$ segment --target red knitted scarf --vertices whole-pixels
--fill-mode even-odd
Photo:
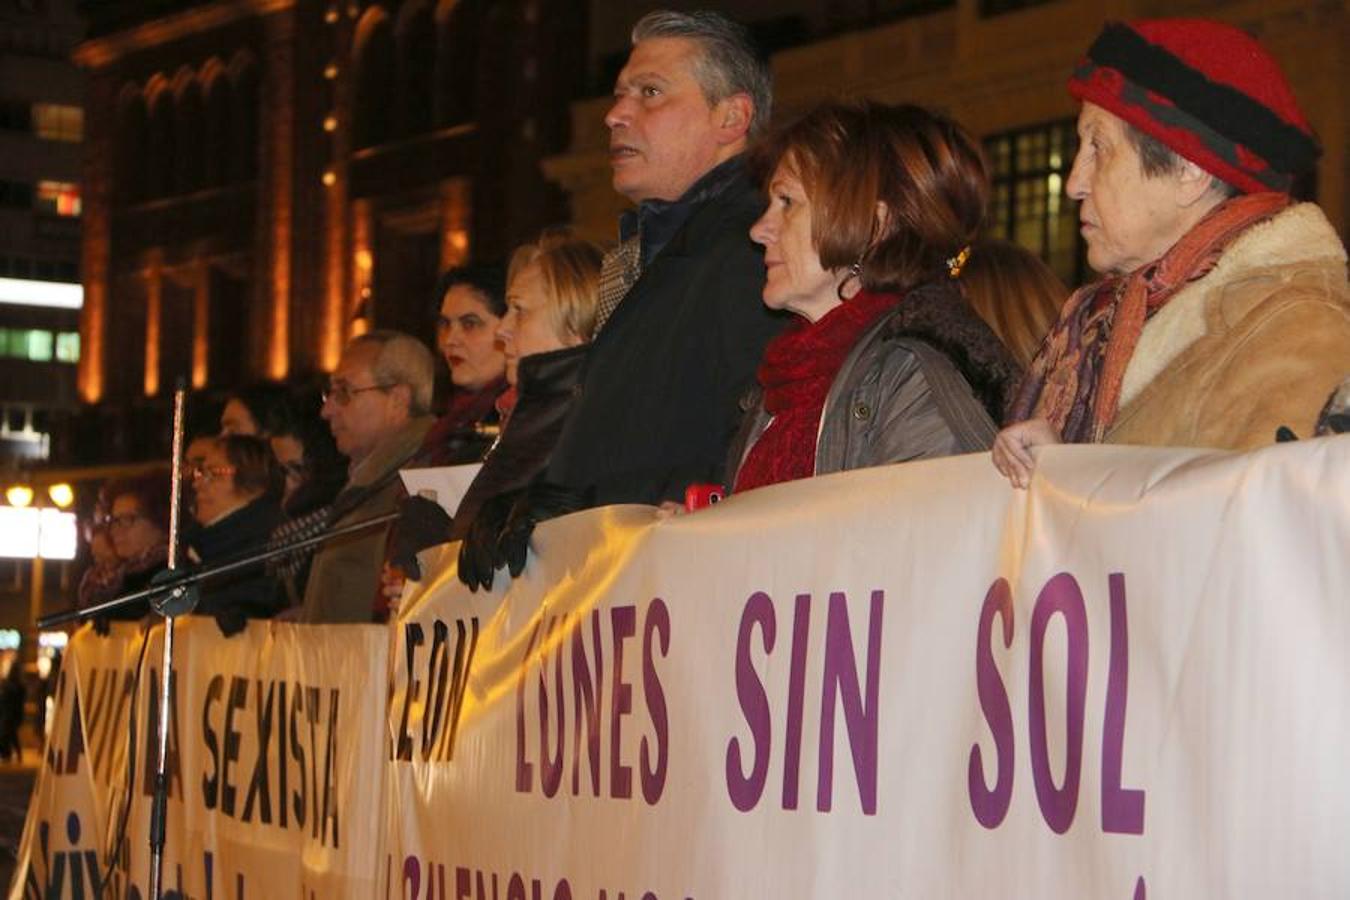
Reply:
[[[1209,273],[1231,243],[1253,226],[1281,212],[1290,202],[1286,194],[1258,193],[1232,198],[1214,209],[1158,260],[1124,276],[1115,276],[1080,289],[1068,299],[1057,324],[1050,331],[1020,386],[1009,413],[1009,423],[1040,416],[1049,420],[1067,443],[1100,443],[1117,415],[1124,376],[1146,322],[1181,289]]]
[[[901,299],[895,294],[874,294],[863,291],[814,322],[796,322],[767,345],[757,376],[763,390],[763,408],[774,418],[750,450],[736,478],[736,492],[814,475],[817,432],[825,401],[832,382],[861,335]]]

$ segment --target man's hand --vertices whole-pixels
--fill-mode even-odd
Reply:
[[[1005,428],[996,436],[991,453],[994,467],[1009,480],[1013,487],[1023,489],[1028,487],[1035,464],[1031,449],[1041,445],[1062,443],[1061,438],[1055,428],[1047,420],[1038,418],[1020,422]]]

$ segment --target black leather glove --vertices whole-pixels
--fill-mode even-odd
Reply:
[[[390,553],[390,562],[412,580],[421,580],[422,574],[417,559],[417,552],[449,541],[452,522],[450,515],[436,502],[420,496],[412,496],[401,500]]]
[[[590,506],[590,493],[578,491],[555,483],[536,481],[530,485],[512,506],[499,538],[495,561],[498,567],[506,565],[513,578],[523,573],[527,557],[530,537],[537,524]]]
[[[500,535],[515,502],[524,492],[499,493],[487,499],[479,508],[461,544],[458,560],[458,577],[473,592],[480,588],[491,590],[495,569],[499,567],[496,557]]]
[[[226,609],[215,613],[214,618],[219,629],[224,637],[229,638],[239,633],[246,627],[247,617],[243,612],[235,609]]]

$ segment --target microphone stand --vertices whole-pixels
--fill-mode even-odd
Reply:
[[[157,752],[149,830],[150,862],[149,899],[160,900],[167,815],[168,786],[167,759],[173,678],[173,654],[176,616],[181,613],[169,607],[172,600],[189,600],[188,609],[195,605],[195,598],[180,587],[168,592],[161,605],[152,603],[165,620],[158,717]],[[174,392],[170,513],[167,569],[173,571],[179,568],[180,507],[181,503],[186,390],[185,380],[180,376]]]
[[[195,603],[180,609],[172,602],[188,593],[200,583],[326,542],[330,540],[393,522],[400,517],[398,512],[390,512],[328,530],[320,534],[199,570],[179,570],[182,574],[164,580],[159,584],[84,608],[57,613],[38,619],[39,628],[44,629],[92,618],[153,597],[171,594],[171,599],[162,605],[167,609],[172,608],[172,616],[190,612]]]

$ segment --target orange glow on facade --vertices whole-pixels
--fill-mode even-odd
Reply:
[[[105,286],[100,280],[89,280],[85,286],[84,308],[81,317],[81,352],[78,371],[78,390],[81,400],[86,403],[97,403],[102,399],[104,388],[103,370]]]
[[[374,261],[372,250],[372,211],[369,201],[360,200],[352,204],[352,246],[353,274],[352,293],[347,307],[348,339],[369,330],[372,324],[373,313],[372,288]]]
[[[159,393],[160,345],[162,298],[162,273],[160,263],[157,258],[151,264],[146,276],[146,316],[144,394],[149,397]]]
[[[195,274],[194,293],[192,364],[191,382],[194,389],[199,389],[205,386],[208,380],[208,325],[210,282],[210,267],[205,264],[199,264]]]
[[[471,201],[469,183],[463,179],[455,179],[441,185],[441,234],[440,261],[442,270],[464,264],[469,259],[470,239],[470,221]]]
[[[336,369],[345,340],[346,286],[346,240],[345,183],[335,185],[324,193],[325,203],[326,239],[325,297],[320,334],[319,364],[322,371],[330,372]]]
[[[274,211],[272,230],[271,265],[271,309],[267,372],[269,378],[282,381],[289,372],[289,322],[291,279],[291,243],[292,209],[289,202],[278,202]],[[281,197],[290,197],[292,178],[289,164],[278,161],[277,168],[272,177],[275,195]]]

